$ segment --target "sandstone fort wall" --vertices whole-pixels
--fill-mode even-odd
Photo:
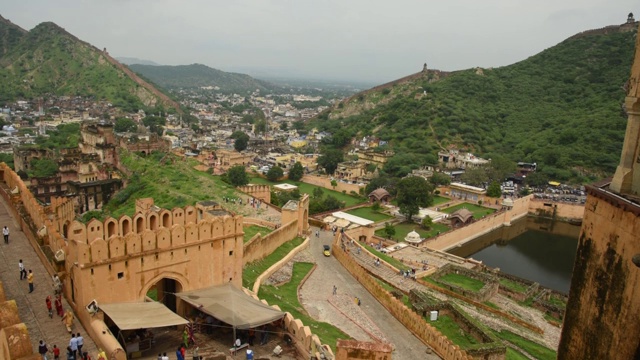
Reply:
[[[264,236],[257,234],[248,242],[244,246],[243,264],[245,265],[252,262],[263,259],[274,251],[280,246],[286,242],[295,238],[298,234],[298,221],[294,220],[282,226],[270,233]]]
[[[405,306],[403,302],[395,298],[386,290],[363,268],[344,251],[339,245],[339,240],[340,235],[337,235],[332,248],[332,252],[336,258],[357,280],[362,285],[398,320],[414,334],[425,343],[432,347],[436,353],[446,360],[471,360],[472,358],[437,330],[425,321],[422,317]]]

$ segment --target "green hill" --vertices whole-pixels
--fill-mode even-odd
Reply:
[[[200,64],[183,65],[173,66],[164,65],[160,66],[133,64],[128,66],[135,72],[149,79],[158,85],[166,89],[177,88],[194,88],[208,86],[218,86],[222,92],[229,92],[244,93],[258,89],[262,91],[268,90],[272,85],[266,82],[252,78],[251,76],[245,74],[225,72]]]
[[[447,74],[436,71],[429,71],[411,76],[401,81],[358,94],[337,105],[330,111],[319,116],[309,125],[343,135],[352,136],[375,135],[389,142],[396,154],[384,170],[395,175],[401,175],[419,166],[437,163],[437,152],[442,149],[454,148],[465,149],[485,158],[504,156],[514,161],[537,162],[542,172],[557,180],[585,181],[611,175],[618,163],[626,125],[626,118],[622,106],[625,95],[623,87],[628,78],[633,56],[636,24],[610,28],[605,31],[590,31],[568,39],[525,60],[509,66],[491,69],[471,69]]]
[[[48,94],[93,97],[110,101],[117,106],[132,110],[144,107],[152,107],[161,103],[165,106],[178,108],[179,106],[158,90],[135,75],[130,70],[111,58],[106,52],[100,50],[89,44],[78,39],[55,24],[50,22],[41,23],[28,32],[0,17],[0,101],[39,97]]]

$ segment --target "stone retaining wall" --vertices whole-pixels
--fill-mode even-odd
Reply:
[[[273,251],[286,242],[294,238],[298,235],[298,221],[294,220],[282,226],[270,233],[264,236],[257,234],[248,242],[244,244],[243,253],[243,266],[248,263],[262,259],[272,253]]]
[[[450,264],[446,264],[437,271],[431,277],[447,288],[464,296],[479,302],[483,302],[488,300],[498,293],[498,281],[495,276]],[[484,286],[480,290],[476,291],[469,290],[457,285],[441,280],[441,277],[451,273],[460,274],[467,277],[483,282]]]
[[[336,236],[332,249],[335,258],[398,320],[423,342],[433,348],[435,352],[445,360],[470,360],[473,358],[453,343],[436,329],[423,320],[421,316],[409,309],[402,301],[397,299],[380,285],[372,276],[353,259],[339,246],[340,236]]]

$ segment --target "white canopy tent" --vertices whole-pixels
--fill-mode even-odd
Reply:
[[[109,316],[114,323],[122,330],[129,330],[155,328],[171,326],[189,324],[187,320],[177,315],[160,302],[143,302],[139,303],[123,303],[101,304],[100,309]]]
[[[199,310],[204,312],[228,324],[232,325],[234,329],[245,329],[254,328],[280,319],[284,317],[285,313],[275,309],[255,299],[229,283],[224,285],[184,292],[176,294],[179,298],[192,305]]]

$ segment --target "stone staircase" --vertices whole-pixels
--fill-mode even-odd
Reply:
[[[361,250],[359,255],[357,251],[358,245],[352,245],[350,244],[346,246],[349,251],[349,255],[368,271],[374,275],[406,293],[413,289],[417,289],[423,291],[428,291],[425,287],[410,278],[405,278],[399,274],[399,271],[394,271],[390,268],[382,263],[378,266],[375,265],[375,258],[372,258],[366,250]]]

